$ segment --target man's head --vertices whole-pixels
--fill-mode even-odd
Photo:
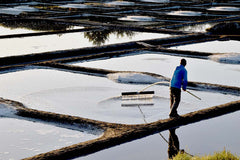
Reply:
[[[185,58],[181,59],[180,63],[181,65],[186,66],[187,63],[185,59],[183,59]]]

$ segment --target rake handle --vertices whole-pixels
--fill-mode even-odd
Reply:
[[[202,99],[189,91],[187,89],[186,92],[198,99],[200,100]]]

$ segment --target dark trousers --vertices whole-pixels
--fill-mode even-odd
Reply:
[[[169,115],[173,116],[177,114],[177,109],[179,105],[181,97],[181,89],[176,88],[172,87],[170,87],[170,110],[171,110]]]

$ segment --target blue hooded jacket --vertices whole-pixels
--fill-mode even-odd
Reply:
[[[172,87],[176,88],[181,89],[181,85],[184,91],[185,89],[186,91],[187,83],[187,71],[183,65],[179,65],[181,66],[177,66],[175,70],[170,83],[171,83],[171,87]]]

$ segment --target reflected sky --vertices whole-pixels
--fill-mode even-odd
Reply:
[[[143,85],[123,84],[114,82],[106,78],[71,73],[54,70],[39,69],[41,70],[30,70],[4,74],[0,80],[0,89],[4,98],[17,100],[21,102],[28,107],[35,109],[47,111],[56,113],[72,115],[87,118],[115,123],[134,124],[144,123],[142,116],[137,106],[131,107],[124,107],[123,104],[133,103],[132,101],[128,102],[120,100],[119,98],[115,99],[111,99],[114,97],[119,97],[121,92],[138,91],[146,87],[148,85]],[[203,99],[200,101],[188,94],[184,92],[182,96],[182,100],[179,109],[179,114],[183,114],[216,105],[225,103],[239,99],[239,97],[230,95],[197,91],[192,92]],[[157,85],[149,89],[155,91],[155,98],[151,101],[141,101],[142,104],[154,103],[153,105],[140,107],[145,114],[147,122],[152,122],[161,119],[168,118],[168,114],[170,110],[169,105],[169,86],[161,86]]]
[[[215,53],[240,53],[240,41],[232,40],[228,40],[230,41],[213,41],[201,43],[192,44],[180,46],[174,47],[170,47],[173,49],[183,50],[194,51],[204,52]]]
[[[183,149],[188,153],[192,155],[198,155],[203,156],[207,154],[212,154],[217,151],[221,151],[225,149],[230,151],[234,154],[239,155],[239,147],[240,141],[239,137],[240,133],[240,130],[238,126],[239,122],[240,111],[232,113],[215,118],[187,125],[176,129],[175,133],[178,138],[180,147],[178,149]],[[74,159],[77,160],[93,160],[110,159],[114,156],[116,160],[130,160],[134,159],[143,160],[149,159],[153,160],[157,160],[168,159],[168,145],[159,134],[156,134],[151,136],[123,144],[95,153],[91,155]],[[166,140],[169,141],[169,131],[160,132]]]
[[[0,36],[5,35],[23,34],[30,33],[34,33],[43,32],[46,30],[42,28],[42,30],[39,29],[38,31],[36,28],[29,29],[25,26],[12,27],[2,26],[0,23]],[[78,29],[82,29],[85,27],[77,26],[66,26],[61,29],[67,30]],[[55,31],[59,30],[59,28],[54,28],[57,30]]]
[[[214,23],[208,23],[206,24],[201,24],[189,26],[185,26],[178,29],[182,31],[193,32],[206,32],[206,29],[211,27],[215,25]]]
[[[80,66],[98,68],[114,70],[121,71],[141,71],[155,73],[165,76],[169,78],[172,76],[172,72],[175,68],[175,66],[179,64],[181,57],[171,56],[159,54],[155,54],[152,52],[148,52],[148,54],[137,55],[124,57],[113,58],[111,59],[94,61],[81,63],[74,63]],[[240,72],[239,65],[223,64],[209,60],[196,59],[192,58],[186,58],[188,63],[186,67],[188,72],[189,81],[206,82],[207,83],[220,84],[240,87],[240,83],[236,80],[240,79]],[[224,71],[224,76],[223,74]]]
[[[1,140],[0,153],[0,159],[20,159],[32,156],[38,154],[74,144],[77,142],[83,142],[88,140],[97,138],[97,136],[86,133],[75,131],[69,129],[61,128],[54,126],[40,123],[8,118],[0,118],[0,136]]]
[[[38,53],[51,51],[62,50],[73,49],[87,47],[92,47],[102,45],[114,44],[127,42],[134,41],[150,39],[159,38],[169,37],[171,35],[165,34],[148,33],[140,32],[128,32],[130,31],[124,32],[114,32],[110,31],[100,32],[94,31],[96,32],[78,33],[73,33],[43,36],[28,37],[22,38],[0,39],[0,57],[4,57],[8,56],[28,54],[34,53]]]
[[[18,34],[31,33],[35,33],[40,31],[36,31],[22,28],[16,28],[16,29],[4,27],[0,25],[0,35],[7,35]]]

